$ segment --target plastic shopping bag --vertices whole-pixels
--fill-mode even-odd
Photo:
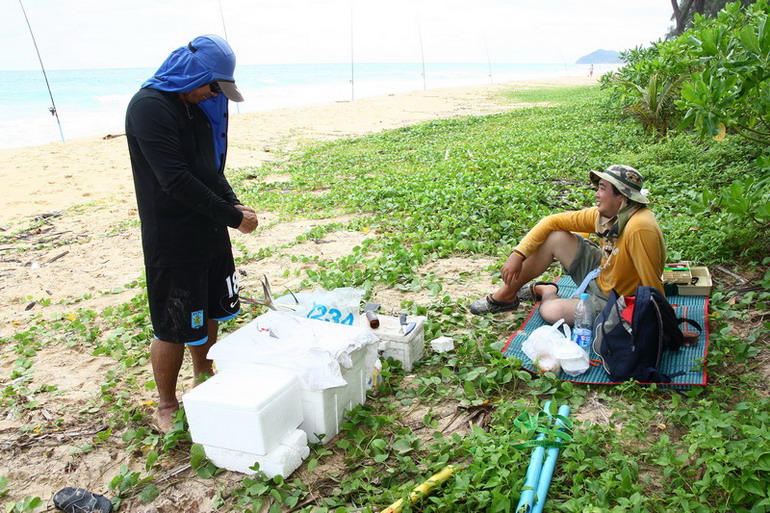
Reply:
[[[541,372],[553,372],[557,374],[562,370],[570,376],[576,376],[584,373],[590,366],[588,356],[583,349],[570,339],[571,331],[562,319],[553,325],[542,326],[534,330],[522,345],[522,350],[534,363]],[[559,329],[563,325],[564,333]]]
[[[320,288],[310,293],[299,293],[280,297],[275,300],[276,304],[294,304],[293,314],[312,319],[340,324],[351,325],[355,324],[359,314],[361,301],[365,290],[346,287],[328,291]]]

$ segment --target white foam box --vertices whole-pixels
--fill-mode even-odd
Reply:
[[[300,382],[295,373],[282,369],[262,366],[248,372],[241,369],[233,369],[228,372],[220,372],[183,395],[183,401],[193,442],[213,448],[219,448],[264,455],[277,448],[280,443],[303,422]]]
[[[347,412],[357,405],[365,403],[366,397],[366,387],[368,376],[365,363],[366,347],[355,350],[351,354],[352,366],[348,369],[341,367],[341,374],[347,385],[312,392],[306,384],[300,382],[301,392],[302,408],[304,419],[300,427],[307,435],[311,442],[327,443],[338,434]]]
[[[377,314],[381,325],[377,328],[373,329],[369,327],[369,323],[364,314],[359,320],[360,325],[368,328],[380,338],[379,350],[382,357],[389,357],[401,362],[405,371],[411,372],[414,363],[420,360],[424,353],[424,325],[426,320],[426,316],[408,316],[407,323],[415,322],[417,326],[407,335],[401,334],[401,325],[398,317]]]
[[[295,471],[309,455],[308,439],[304,431],[296,429],[284,438],[277,447],[264,455],[204,445],[204,450],[208,459],[218,467],[246,474],[251,474],[255,472],[250,468],[259,462],[259,470],[266,474],[269,479],[279,475],[287,477]]]
[[[350,355],[352,366],[347,369],[340,365],[341,375],[348,385],[313,391],[302,379],[298,378],[302,417],[299,428],[305,432],[310,442],[318,442],[327,443],[339,433],[341,425],[344,421],[345,413],[357,405],[366,402],[366,386],[369,375],[366,371],[366,346],[353,351]],[[253,372],[248,369],[271,368],[277,368],[292,372],[296,371],[279,367],[269,367],[265,365],[214,359],[217,370],[225,373],[233,371],[244,372]]]

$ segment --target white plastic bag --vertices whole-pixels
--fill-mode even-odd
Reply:
[[[522,350],[542,372],[553,372],[558,374],[561,369],[570,376],[576,376],[584,373],[590,366],[588,356],[583,349],[570,339],[571,331],[562,319],[553,325],[542,326],[534,330],[522,345]],[[563,325],[564,334],[559,328]]]
[[[378,356],[379,338],[370,330],[355,326],[315,322],[288,312],[269,311],[220,341],[210,349],[207,356],[225,373],[231,368],[242,368],[251,369],[255,366],[263,365],[294,369],[312,392],[347,385],[341,370],[353,368],[352,354],[359,349],[364,351],[364,375],[370,375]]]
[[[568,338],[565,338],[557,343],[553,350],[554,357],[560,362],[561,368],[564,372],[570,376],[577,376],[586,372],[590,366],[588,355],[578,344]]]

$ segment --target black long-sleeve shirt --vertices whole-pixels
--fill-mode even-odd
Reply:
[[[231,246],[226,226],[235,228],[240,225],[243,215],[234,205],[240,203],[223,174],[224,160],[217,167],[212,131],[208,117],[196,104],[184,104],[177,94],[144,87],[133,97],[128,106],[126,118],[126,132],[140,218],[145,265],[155,267],[165,267],[205,262],[224,252]]]

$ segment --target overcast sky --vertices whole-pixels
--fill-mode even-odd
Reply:
[[[125,67],[157,67],[172,50],[205,33],[226,34],[241,64],[351,62],[351,49],[355,62],[432,62],[487,62],[530,62],[573,63],[580,57],[597,49],[620,50],[647,44],[662,37],[670,26],[671,2],[667,0],[251,0],[22,0],[47,69],[71,69]],[[3,0],[0,21],[0,70],[40,68],[19,0]]]

